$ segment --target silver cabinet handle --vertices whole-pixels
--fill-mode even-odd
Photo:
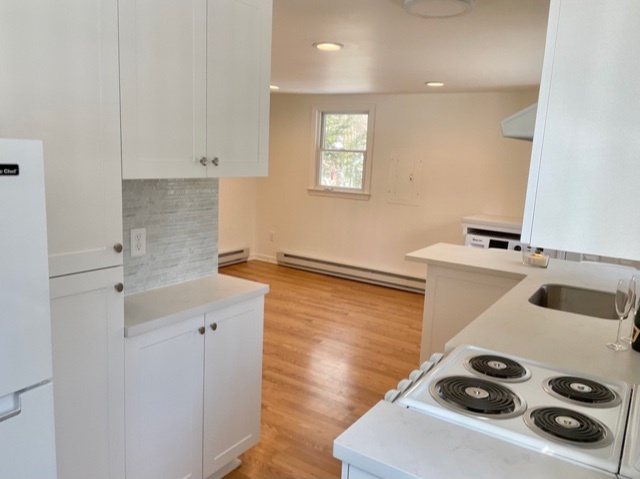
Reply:
[[[211,161],[211,162],[214,166],[218,166],[219,164],[219,159],[218,157],[214,157]]]
[[[124,290],[124,286],[123,283],[118,283],[114,286],[116,291],[120,293],[121,292]]]
[[[200,158],[199,162],[204,166],[206,166],[207,165],[209,160],[205,157],[201,157],[203,158]]]
[[[117,253],[121,253],[123,250],[123,245],[119,243],[118,243],[114,245],[114,249]]]
[[[216,331],[218,326],[217,327],[217,323],[211,323],[210,326],[211,330]]]
[[[202,326],[198,328],[198,332],[202,335],[204,335],[206,330],[204,326]]]

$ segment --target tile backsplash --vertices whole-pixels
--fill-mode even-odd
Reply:
[[[217,273],[218,235],[218,179],[164,179],[160,180],[123,180],[123,223],[125,292],[129,294],[153,289]],[[130,231],[135,228],[146,228],[146,255],[131,257]]]

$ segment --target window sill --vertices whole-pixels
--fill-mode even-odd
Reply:
[[[351,192],[343,190],[334,190],[330,189],[309,187],[307,192],[312,195],[338,198],[360,200],[367,201],[371,197],[370,193],[356,192]]]

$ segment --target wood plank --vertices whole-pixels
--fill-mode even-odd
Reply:
[[[341,464],[332,456],[333,440],[382,398],[387,391],[419,365],[420,340],[422,321],[423,295],[302,271],[259,261],[251,261],[221,268],[220,273],[270,284],[270,291],[265,300],[265,318],[262,401],[262,430],[260,442],[241,457],[243,463],[239,468],[227,475],[226,479],[276,479],[339,478]]]

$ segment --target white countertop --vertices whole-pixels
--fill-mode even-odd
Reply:
[[[596,263],[589,264],[551,259],[547,269],[522,265],[520,252],[500,250],[484,250],[445,244],[439,244],[407,254],[407,260],[459,269],[502,275],[522,280],[518,284],[446,344],[447,352],[462,344],[470,344],[597,376],[622,380],[634,384],[640,383],[640,354],[634,351],[616,352],[605,347],[606,342],[615,339],[617,322],[538,307],[529,303],[528,298],[543,284],[566,284],[584,288],[614,292],[618,279],[637,270],[629,267]],[[460,426],[389,403],[381,401],[334,441],[334,455],[345,462],[384,478],[493,478],[604,478],[610,475],[524,448]]]
[[[466,233],[466,228],[478,228],[493,231],[507,232],[520,235],[522,227],[522,218],[520,217],[495,215],[489,214],[477,214],[475,215],[467,216],[462,218],[463,233]]]
[[[333,453],[336,458],[383,478],[404,479],[487,479],[510,478],[526,479],[559,478],[603,479],[612,477],[602,472],[582,467],[547,454],[520,447],[458,425],[386,402],[381,400],[359,420],[335,440]]]
[[[606,348],[606,342],[614,340],[617,332],[617,320],[608,320],[549,309],[530,304],[528,300],[542,284],[565,284],[590,289],[615,292],[617,281],[624,276],[630,277],[636,270],[627,266],[569,261],[550,259],[548,269],[522,265],[520,252],[493,249],[483,250],[448,244],[438,244],[406,255],[408,260],[472,271],[482,270],[522,279],[516,286],[446,344],[447,352],[462,344],[472,344],[490,349],[531,359],[559,367],[603,377],[615,378],[632,384],[640,383],[640,353],[632,351],[617,352]],[[623,327],[630,327],[627,320]]]
[[[268,285],[224,275],[218,274],[125,297],[125,337],[131,337],[215,310],[268,293],[269,289]]]

